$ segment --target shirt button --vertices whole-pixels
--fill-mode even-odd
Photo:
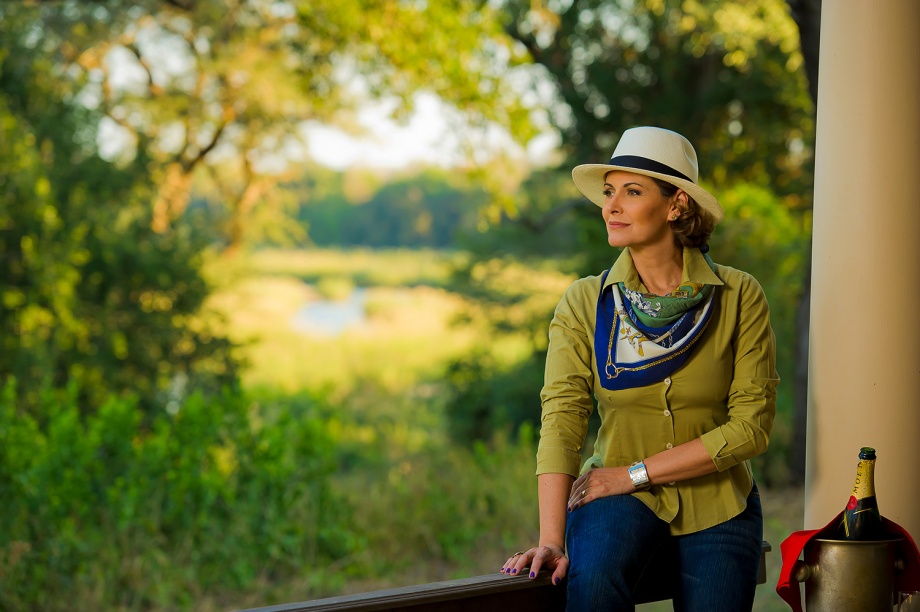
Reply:
[[[673,448],[673,444],[671,443],[667,443],[666,446],[667,449],[671,449]]]
[[[666,416],[670,416],[671,414],[670,410],[666,409],[665,409],[663,413],[665,417]]]
[[[670,377],[666,377],[668,378],[665,378],[663,382],[664,382],[665,385],[669,385],[671,384],[671,380]]]
[[[668,483],[668,484],[672,486],[676,484],[676,481],[672,481]]]

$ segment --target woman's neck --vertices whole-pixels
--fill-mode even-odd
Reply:
[[[682,281],[683,269],[683,250],[674,246],[670,248],[638,249],[630,248],[630,253],[635,267],[644,285],[650,293],[661,296],[666,295],[678,287]]]

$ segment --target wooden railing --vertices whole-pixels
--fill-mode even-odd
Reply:
[[[542,573],[533,580],[520,576],[496,574],[377,591],[252,609],[248,612],[306,612],[329,611],[368,612],[384,611],[393,612],[458,612],[472,610],[476,612],[506,612],[510,610],[525,609],[529,612],[559,612],[565,610],[565,588],[551,584],[550,575]],[[643,580],[639,587],[639,603],[672,599],[671,586],[657,582],[657,573],[652,580]],[[766,554],[773,548],[764,540],[757,584],[766,583]]]

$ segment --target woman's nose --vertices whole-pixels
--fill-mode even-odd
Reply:
[[[618,199],[615,194],[605,197],[603,208],[603,211],[608,214],[619,210],[619,203]]]

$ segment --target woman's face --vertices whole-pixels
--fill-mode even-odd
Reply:
[[[661,195],[659,188],[650,177],[623,171],[613,171],[606,174],[604,188],[604,202],[602,213],[607,229],[609,244],[614,247],[631,247],[635,249],[647,247],[675,246],[673,233],[668,223],[670,215],[680,212],[676,202],[683,192],[679,191],[669,198]]]

